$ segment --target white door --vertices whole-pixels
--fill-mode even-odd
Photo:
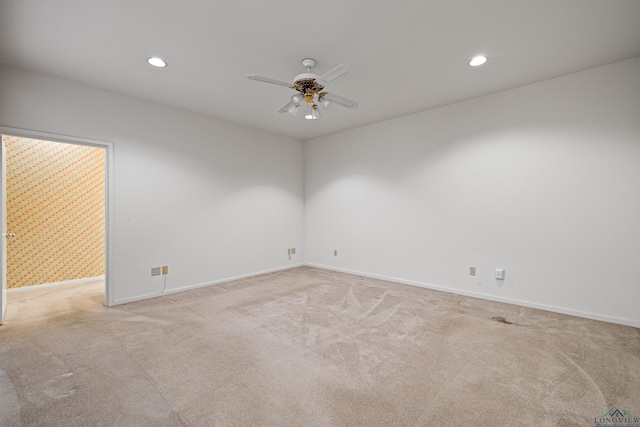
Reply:
[[[6,223],[6,151],[4,142],[2,139],[0,146],[0,154],[1,158],[0,171],[0,286],[1,290],[0,295],[0,326],[3,322],[7,303],[6,276],[6,240],[7,236]],[[0,134],[0,141],[2,138]]]

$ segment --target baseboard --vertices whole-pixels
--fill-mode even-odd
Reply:
[[[170,289],[166,289],[163,293],[162,291],[135,297],[115,300],[113,305],[119,305],[153,298],[166,295],[191,290],[203,287],[210,286],[233,281],[257,276],[304,266],[304,262],[291,265],[247,274],[217,280],[213,281],[190,285]]]
[[[586,312],[548,305],[533,303],[516,299],[506,298],[449,288],[432,284],[413,281],[392,277],[367,273],[341,268],[312,263],[307,262],[303,264],[310,267],[351,274],[364,277],[383,280],[445,292],[486,300],[516,305],[530,308],[595,320],[639,328],[640,328],[640,321],[636,321],[632,320],[607,316]]]
[[[7,293],[13,293],[41,289],[67,285],[78,284],[102,280],[106,280],[104,274],[103,276],[99,276],[87,278],[64,281],[45,284],[26,286],[17,288],[13,288],[7,289]]]

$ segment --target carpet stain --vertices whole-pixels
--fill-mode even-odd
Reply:
[[[511,325],[514,323],[509,321],[505,318],[500,316],[495,316],[491,318],[491,319],[498,322],[506,324]]]

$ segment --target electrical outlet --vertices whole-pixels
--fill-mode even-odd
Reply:
[[[495,271],[495,278],[499,280],[504,280],[505,278],[505,270],[501,268],[496,268]]]
[[[162,266],[162,273],[163,275],[167,275],[168,273],[168,266]]]
[[[294,248],[291,249],[291,254],[296,254],[296,249]]]
[[[292,251],[289,247],[287,250],[287,254],[290,255],[292,254]]]
[[[155,267],[151,268],[151,276],[156,276],[161,275],[161,267]]]
[[[334,256],[337,256],[338,255],[338,251],[336,250],[334,250]]]
[[[476,267],[469,267],[469,275],[474,276],[476,275]]]

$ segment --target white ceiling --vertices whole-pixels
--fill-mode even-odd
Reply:
[[[0,0],[0,63],[40,72],[304,140],[375,122],[634,57],[640,56],[640,0],[325,0],[321,1],[295,0],[245,1],[240,0]],[[332,92],[359,101],[359,107],[351,110],[335,105],[314,122],[276,112],[293,95],[293,89],[247,80],[246,75],[254,73],[286,81],[305,71],[299,63],[305,57],[315,58],[317,75],[343,62],[354,70],[326,88]],[[487,54],[489,62],[478,69],[467,66],[468,59],[479,53]],[[166,69],[151,68],[145,58],[158,54],[170,64]]]

